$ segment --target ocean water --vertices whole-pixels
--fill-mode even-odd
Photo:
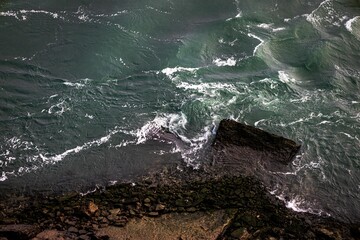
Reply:
[[[303,145],[301,151],[287,171],[268,172],[277,179],[270,186],[271,193],[284,200],[289,208],[299,211],[307,211],[351,221],[360,221],[360,0],[328,0],[324,1],[284,0],[206,0],[70,1],[58,0],[40,1],[0,0],[0,195],[11,191],[86,191],[100,185],[111,184],[174,161],[182,161],[194,168],[200,167],[220,119],[231,118],[295,140]],[[165,127],[179,138],[173,145],[156,135]]]

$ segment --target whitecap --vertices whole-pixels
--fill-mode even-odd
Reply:
[[[218,58],[214,59],[213,62],[216,66],[235,66],[237,62],[234,57],[232,57],[225,60],[220,58]]]
[[[284,83],[294,83],[297,81],[294,78],[290,77],[290,75],[284,71],[278,71],[278,76],[280,81]]]
[[[90,115],[86,113],[85,116],[86,118],[93,119],[95,117],[92,115]]]
[[[27,15],[30,14],[43,14],[48,15],[55,19],[61,18],[59,19],[65,19],[57,13],[47,11],[43,10],[26,10],[22,9],[24,10],[14,11],[0,12],[0,16],[9,16],[14,17],[18,20],[23,20],[23,21],[27,20]]]
[[[323,23],[327,23],[333,26],[340,27],[342,23],[348,19],[348,17],[346,16],[342,16],[335,10],[333,1],[331,0],[326,0],[322,2],[321,2],[319,6],[313,11],[310,14],[306,15],[306,20],[312,24],[316,27],[323,28],[324,26],[326,27],[327,26]],[[324,10],[325,14],[321,14],[323,13]]]
[[[313,214],[320,215],[324,214],[328,216],[330,216],[331,215],[327,213],[320,209],[314,209],[311,207],[303,207],[306,206],[313,205],[301,197],[300,196],[296,196],[292,198],[284,197],[286,196],[282,193],[278,194],[276,193],[280,190],[277,188],[274,189],[276,190],[270,191],[270,194],[274,195],[280,200],[284,202],[286,207],[296,212],[308,212]]]
[[[69,86],[75,87],[75,88],[79,89],[85,86],[84,84],[80,83],[66,82],[65,82],[62,84]]]
[[[194,137],[190,138],[185,135],[186,131],[187,119],[185,114],[181,112],[182,113],[176,114],[173,113],[169,114],[160,114],[153,119],[144,124],[144,126],[139,129],[136,134],[137,138],[137,144],[141,144],[145,143],[148,139],[160,140],[161,142],[160,133],[165,129],[175,136],[170,138],[170,142],[176,146],[168,153],[180,153],[185,163],[194,168],[198,168],[200,164],[196,162],[198,155],[213,134],[215,123],[210,126],[206,126]]]
[[[123,140],[123,141],[116,145],[115,148],[118,148],[125,147],[131,144],[135,144],[138,142],[136,141],[131,141]]]
[[[66,101],[67,100],[63,100],[53,105],[47,110],[48,114],[52,114],[60,116],[65,112],[71,110],[71,109]],[[43,109],[42,113],[44,111]]]
[[[230,21],[234,19],[241,18],[243,15],[242,11],[239,11],[235,17],[226,19],[226,21]]]
[[[109,182],[109,186],[111,186],[115,185],[118,181],[114,180],[110,181]]]
[[[281,27],[276,28],[272,27],[275,25],[272,23],[269,24],[265,23],[260,23],[262,24],[258,24],[257,27],[265,29],[270,30],[273,32],[276,32],[281,31],[286,29],[287,28]]]
[[[138,144],[145,143],[148,139],[152,138],[165,128],[179,136],[181,138],[182,135],[179,132],[180,129],[186,129],[187,119],[184,113],[181,112],[180,114],[163,114],[156,116],[153,120],[149,121],[139,129],[136,131],[137,143]],[[183,140],[187,141],[185,137]]]
[[[5,172],[2,172],[2,174],[0,178],[0,182],[3,181],[7,180],[9,178],[7,177]]]
[[[173,75],[178,72],[189,72],[194,74],[199,68],[192,68],[178,67],[179,66],[172,68],[166,68],[162,70],[161,69],[161,73],[165,74],[167,76],[171,79],[173,79]]]
[[[360,20],[360,16],[357,16],[349,20],[345,23],[345,26],[348,31],[352,33],[353,32],[353,28],[352,27],[353,23],[357,21],[358,20]]]
[[[240,94],[239,92],[234,85],[226,83],[220,83],[216,82],[208,83],[200,83],[194,84],[186,82],[181,82],[176,85],[177,88],[181,88],[187,90],[194,90],[200,93],[204,96],[211,97],[215,97],[220,96],[221,89],[235,94]],[[202,98],[198,98],[199,101]]]
[[[331,124],[331,122],[326,120],[323,121],[319,123],[318,124],[318,125]]]
[[[12,11],[9,11],[5,12],[0,12],[0,16],[14,17],[15,18],[18,20],[24,20],[23,18],[21,19],[17,16],[17,12]]]

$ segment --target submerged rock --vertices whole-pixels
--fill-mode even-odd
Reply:
[[[222,162],[226,164],[232,163],[235,164],[241,162],[247,163],[260,162],[280,163],[285,165],[291,162],[299,150],[301,146],[293,141],[289,139],[269,133],[260,129],[231,120],[222,120],[219,125],[213,145],[215,152],[215,161]]]

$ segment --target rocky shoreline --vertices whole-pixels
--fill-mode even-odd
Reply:
[[[322,217],[306,213],[297,213],[286,208],[284,203],[269,194],[263,183],[253,176],[247,176],[229,171],[229,169],[207,165],[198,170],[178,165],[164,168],[137,179],[132,183],[120,183],[86,195],[71,193],[59,196],[46,196],[42,195],[24,196],[8,196],[0,201],[0,240],[23,239],[141,239],[143,237],[127,237],[136,235],[135,230],[128,228],[129,223],[141,225],[142,231],[147,231],[141,224],[141,218],[154,225],[151,219],[159,219],[166,216],[162,223],[165,227],[179,215],[186,216],[185,220],[176,220],[174,225],[180,226],[196,218],[208,222],[215,222],[221,218],[225,220],[218,224],[214,233],[207,235],[212,229],[203,229],[206,235],[194,234],[194,230],[187,226],[188,232],[182,230],[181,234],[172,229],[170,235],[152,235],[148,229],[148,239],[325,239],[360,239],[360,224],[346,223],[330,218]],[[207,220],[203,220],[202,215],[207,215]],[[128,235],[124,235],[125,228]]]
[[[179,171],[175,169],[168,169],[160,174],[145,178],[135,183],[125,183],[109,187],[103,191],[99,191],[83,196],[76,194],[68,194],[56,197],[46,196],[18,197],[1,203],[1,214],[0,239],[30,239],[38,235],[37,239],[108,239],[107,235],[97,235],[98,230],[112,226],[121,228],[126,226],[130,219],[148,217],[156,218],[171,213],[182,213],[209,212],[221,209],[234,212],[230,221],[216,239],[359,239],[360,233],[360,225],[340,222],[330,218],[326,218],[304,213],[296,213],[286,208],[284,204],[267,193],[265,187],[258,181],[252,177],[230,176],[214,176],[209,179],[209,172],[201,170],[194,172],[190,169],[180,173],[187,176],[187,181],[178,178]]]

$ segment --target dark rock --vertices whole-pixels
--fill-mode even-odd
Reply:
[[[8,225],[6,224],[15,224],[17,219],[15,218],[4,218],[0,220],[0,223]]]
[[[157,204],[155,208],[155,211],[160,211],[164,210],[166,206],[162,204]]]
[[[40,240],[64,240],[64,233],[60,231],[54,230],[46,230],[36,235],[35,239]]]
[[[91,240],[91,237],[90,237],[86,235],[80,235],[78,238],[78,239],[83,240]]]
[[[131,216],[135,216],[136,214],[136,212],[135,211],[131,209],[130,211],[129,209],[129,213]]]
[[[85,235],[87,232],[88,231],[81,229],[83,230],[79,230],[78,233],[81,235]]]
[[[78,233],[80,231],[75,227],[70,227],[69,229],[68,227],[68,232],[74,233]]]
[[[5,237],[9,239],[20,239],[18,240],[25,239],[30,239],[40,232],[40,229],[36,226],[32,225],[20,224],[17,225],[15,224],[13,225],[0,225],[0,237]]]
[[[222,120],[219,125],[213,145],[214,148],[218,150],[222,148],[233,148],[233,153],[237,155],[236,158],[240,160],[255,161],[262,161],[266,160],[275,161],[285,164],[290,163],[300,149],[300,145],[289,139],[269,133],[260,129],[231,120]]]
[[[159,213],[157,212],[149,212],[148,214],[149,216],[154,217],[159,216]]]
[[[104,228],[109,226],[108,225],[107,223],[103,223],[99,225],[100,228]]]
[[[110,214],[114,216],[118,215],[121,211],[120,208],[115,208],[117,209],[113,209],[109,210]]]
[[[242,239],[244,236],[248,236],[250,234],[248,233],[246,228],[239,228],[235,230],[231,233],[231,237],[238,239]]]
[[[195,207],[191,207],[186,210],[188,212],[196,212],[197,209]]]

